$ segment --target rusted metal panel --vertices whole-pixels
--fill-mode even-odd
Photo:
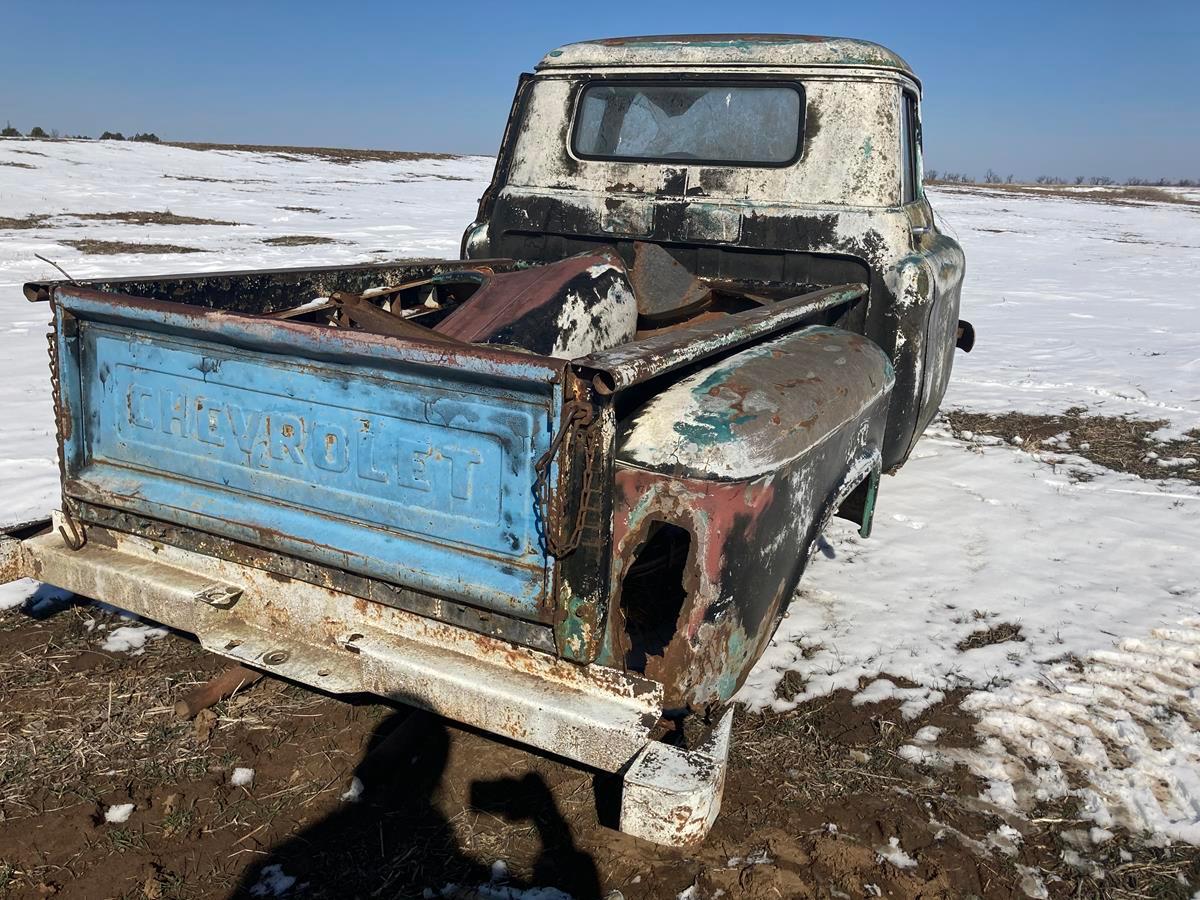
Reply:
[[[183,549],[267,571],[284,580],[302,581],[365,600],[401,609],[472,631],[542,651],[555,652],[555,633],[549,625],[531,622],[408,588],[391,581],[366,577],[290,555],[269,550],[162,521],[87,503],[72,500],[70,506],[79,522],[139,536]]]
[[[637,295],[639,315],[652,319],[676,318],[694,312],[708,303],[712,297],[712,288],[696,277],[659,245],[639,241],[635,246],[635,261],[630,277]]]
[[[690,65],[776,67],[787,66],[824,66],[889,69],[911,74],[911,68],[900,56],[883,46],[864,40],[811,35],[739,33],[735,34],[698,34],[615,37],[572,43],[548,52],[538,64],[538,70],[651,66],[681,67]]]
[[[612,250],[576,256],[543,266],[489,277],[478,291],[434,327],[437,333],[453,340],[519,347],[534,354],[568,359],[625,344],[635,336],[637,325],[637,304],[622,261]]]
[[[72,281],[70,285],[103,293],[244,313],[267,314],[337,292],[359,293],[382,286],[483,266],[500,272],[514,268],[514,261],[492,259],[464,261],[414,259],[382,263],[332,267],[328,266],[186,274]],[[56,287],[69,284],[59,281],[25,283],[24,294],[31,302],[46,302]]]
[[[680,368],[701,359],[763,338],[787,328],[819,312],[848,303],[864,295],[867,289],[865,285],[855,284],[824,289],[759,308],[657,334],[613,350],[574,360],[577,371],[595,371],[597,388],[612,393]]]
[[[618,459],[627,465],[692,478],[743,480],[768,475],[805,454],[846,422],[853,421],[890,391],[894,377],[889,361],[876,345],[859,335],[820,326],[805,328],[747,349],[680,381],[658,394],[626,421],[618,438]]]
[[[880,471],[885,414],[893,379],[883,352],[860,336],[828,328],[809,328],[745,350],[668,388],[631,416],[619,435],[615,479],[613,583],[615,587],[602,663],[625,665],[663,684],[668,712],[702,711],[729,700],[763,650],[799,580],[820,530],[850,492]],[[657,580],[638,577],[656,535],[664,525],[681,530],[687,557],[666,563],[672,578]]]
[[[20,575],[32,577],[131,611],[197,636],[207,650],[331,693],[368,692],[422,706],[445,716],[606,771],[618,771],[644,747],[661,711],[661,688],[648,680],[600,666],[580,666],[543,653],[305,583],[282,580],[268,572],[93,526],[84,548],[72,552],[57,533],[22,541]],[[238,601],[230,608],[218,608],[198,598],[216,585],[241,589]]]
[[[563,365],[552,360],[485,347],[429,344],[149,301],[111,298],[81,289],[59,287],[54,297],[61,324],[70,315],[75,326],[59,328],[63,415],[71,429],[64,441],[67,495],[79,500],[149,516],[537,622],[553,619],[553,605],[546,594],[549,565],[532,492],[534,462],[548,447],[562,405]]]

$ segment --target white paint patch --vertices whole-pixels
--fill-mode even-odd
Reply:
[[[598,303],[590,303],[574,291],[569,294],[556,319],[557,334],[551,355],[558,358],[573,359],[619,346],[632,340],[636,332],[637,322],[637,307],[634,295],[622,278],[613,280]],[[609,264],[608,269],[617,269]]]

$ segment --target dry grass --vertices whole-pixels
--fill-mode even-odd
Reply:
[[[1021,626],[1009,623],[1000,623],[989,628],[973,632],[956,644],[956,649],[960,652],[1006,642],[1023,642],[1025,639],[1021,633]]]
[[[439,160],[458,159],[458,155],[441,153],[313,147],[241,144],[227,144],[196,142],[162,142],[166,145],[199,151],[245,151],[272,154],[286,158],[314,157],[337,164],[349,164],[368,161],[392,162],[396,161]]]
[[[1048,186],[1013,184],[962,184],[933,181],[929,183],[941,189],[964,193],[990,195],[1001,193],[1017,196],[1064,199],[1124,206],[1143,206],[1151,204],[1169,204],[1200,208],[1200,200],[1191,199],[1174,192],[1160,188],[1144,186],[1097,187]]]
[[[1194,429],[1181,438],[1159,442],[1150,436],[1168,423],[1161,420],[1142,420],[1119,417],[1092,415],[1084,408],[1074,407],[1059,415],[1040,415],[1020,413],[993,414],[950,411],[945,415],[956,436],[963,437],[965,433],[990,435],[1021,444],[1031,450],[1041,448],[1043,441],[1064,433],[1068,435],[1069,450],[1057,447],[1053,449],[1078,455],[1107,468],[1129,473],[1145,479],[1177,478],[1200,483],[1200,429]],[[1193,458],[1199,462],[1191,466],[1163,467],[1160,460]]]
[[[322,210],[318,208],[302,206],[280,206],[279,209],[286,211],[318,214],[322,212]]]
[[[11,230],[20,230],[36,228],[42,226],[50,216],[44,215],[36,215],[32,214],[21,218],[0,217],[0,230],[10,229]]]
[[[76,213],[68,213],[64,215],[83,220],[107,221],[138,225],[209,225],[232,226],[242,224],[236,222],[179,215],[168,211],[139,211]]]
[[[262,243],[273,246],[302,246],[335,244],[340,242],[332,238],[322,236],[300,235],[288,235],[264,239]]]
[[[31,164],[14,161],[0,161],[0,166],[4,166],[25,169],[36,169],[37,167]]]
[[[90,255],[147,254],[181,254],[207,252],[202,249],[171,244],[137,243],[89,239],[65,240],[58,242]]]
[[[211,676],[214,659],[193,641],[173,636],[148,642],[136,665],[128,665],[128,655],[100,650],[105,630],[131,624],[95,607],[72,605],[54,614],[54,622],[31,628],[25,616],[16,614],[0,619],[0,630],[22,629],[30,634],[22,649],[0,655],[0,807],[7,820],[80,800],[99,802],[91,777],[99,773],[139,790],[203,777],[212,762],[195,727],[174,717],[174,704],[181,693]],[[216,728],[251,727],[280,733],[281,722],[324,701],[320,696],[270,681],[258,698],[270,697],[264,705],[246,706],[237,697],[219,706]]]

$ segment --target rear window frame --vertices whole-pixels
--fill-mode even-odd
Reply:
[[[693,166],[739,168],[783,169],[793,166],[803,158],[807,119],[807,96],[802,82],[793,79],[770,76],[759,78],[714,78],[699,76],[693,78],[632,76],[628,77],[595,77],[581,82],[577,88],[572,110],[572,120],[567,151],[573,157],[582,161],[615,162],[629,165],[646,164],[666,165],[679,168]],[[703,88],[787,88],[796,92],[799,99],[799,109],[795,151],[789,159],[778,162],[766,161],[722,160],[693,158],[607,155],[582,153],[578,147],[579,133],[582,123],[582,105],[588,90],[596,86],[621,87],[661,87],[666,85]]]

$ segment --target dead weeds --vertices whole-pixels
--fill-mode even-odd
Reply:
[[[453,154],[405,151],[371,150],[336,148],[241,144],[227,144],[196,142],[164,142],[164,144],[197,151],[244,151],[271,154],[288,158],[316,157],[322,160],[339,164],[349,164],[368,161],[381,161],[386,162],[428,160],[447,160],[460,158]]]
[[[336,244],[341,242],[335,239],[323,236],[301,235],[287,235],[263,239],[262,243],[273,246],[303,246]]]
[[[107,221],[138,225],[206,225],[233,226],[242,224],[236,222],[180,215],[167,211],[138,211],[75,213],[66,213],[62,215],[84,220]]]
[[[57,241],[89,255],[144,254],[183,254],[208,252],[199,248],[168,244],[142,243],[88,239]]]
[[[37,228],[42,226],[49,217],[48,215],[32,214],[21,218],[0,217],[0,230],[21,230]]]
[[[998,415],[955,410],[944,413],[955,436],[966,439],[977,434],[998,437],[1031,450],[1054,451],[1078,455],[1107,468],[1152,480],[1176,478],[1200,484],[1200,429],[1193,429],[1182,437],[1160,441],[1151,436],[1168,423],[1162,420],[1143,420],[1117,416],[1092,415],[1083,407],[1074,407],[1056,415],[1029,414],[1012,412]],[[1088,480],[1087,473],[1079,473],[1082,480]]]
[[[173,716],[175,699],[226,665],[180,635],[149,641],[142,656],[102,651],[103,636],[127,622],[93,605],[63,604],[38,618],[19,610],[0,614],[0,894],[147,897],[175,900],[246,895],[267,865],[278,865],[313,897],[416,896],[457,883],[464,898],[488,880],[492,860],[507,860],[512,886],[557,887],[583,900],[617,889],[629,900],[657,900],[695,887],[698,897],[725,893],[752,900],[849,896],[1021,898],[1022,865],[1039,872],[1052,897],[1188,897],[1180,884],[1200,877],[1195,847],[1146,848],[1124,833],[1086,854],[1077,837],[1087,828],[1074,801],[1041,810],[1033,822],[1008,817],[977,800],[984,786],[963,770],[927,770],[902,760],[898,751],[924,725],[938,726],[941,746],[973,746],[974,720],[958,708],[959,694],[909,720],[896,702],[854,706],[850,690],[804,703],[787,713],[738,711],[722,812],[706,844],[679,853],[608,830],[604,780],[557,760],[437,719],[403,738],[410,717],[383,703],[353,704],[270,679],[214,708],[207,735]],[[986,845],[1002,823],[1022,829],[1025,838],[1011,857]],[[877,851],[894,837],[918,864],[902,871],[881,861]],[[103,811],[116,802],[136,805],[127,823],[105,824]],[[357,804],[338,801],[354,773],[368,788]],[[229,784],[236,765],[256,769],[249,788]],[[1080,858],[1095,860],[1108,871],[1102,880]]]
[[[1025,641],[1020,625],[1009,623],[1000,623],[989,628],[973,632],[956,644],[956,649],[961,652],[1006,642],[1021,642]]]
[[[1200,200],[1191,199],[1175,192],[1160,188],[1145,186],[1128,186],[1106,187],[1043,186],[1024,184],[963,184],[932,181],[931,184],[942,190],[985,196],[993,195],[997,193],[1036,198],[1064,199],[1123,206],[1144,206],[1152,204],[1169,204],[1200,208]]]

